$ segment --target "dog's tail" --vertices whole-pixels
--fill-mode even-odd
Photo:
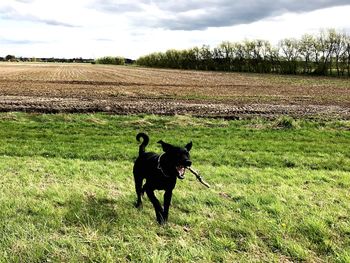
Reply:
[[[138,141],[140,142],[140,138],[144,139],[143,140],[139,148],[139,155],[140,155],[145,152],[145,148],[148,144],[149,142],[149,138],[147,134],[143,133],[138,133],[136,137],[137,141]]]

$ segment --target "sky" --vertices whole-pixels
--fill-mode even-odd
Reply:
[[[79,57],[90,58],[96,58],[104,56],[119,56],[136,59],[140,56],[159,51],[165,51],[169,49],[185,49],[205,44],[214,47],[218,45],[223,41],[242,41],[246,39],[261,39],[268,40],[275,45],[280,39],[293,37],[300,38],[304,33],[317,34],[321,29],[332,28],[350,33],[350,0],[243,0],[129,0],[0,0],[0,56],[13,55],[27,57],[46,57],[69,58]]]

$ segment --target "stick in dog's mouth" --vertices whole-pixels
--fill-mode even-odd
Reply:
[[[196,171],[190,167],[186,167],[186,169],[187,169],[195,175],[199,182],[200,182],[207,187],[210,188],[210,186],[207,182],[206,183],[200,175],[199,172]]]

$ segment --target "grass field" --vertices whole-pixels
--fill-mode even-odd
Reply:
[[[55,115],[16,113],[0,113],[0,261],[5,262],[230,262],[243,262],[350,262],[350,121],[323,121],[293,120],[286,117],[271,121],[260,119],[229,121],[182,116],[162,117],[151,115],[122,116],[98,114],[59,114]],[[189,140],[193,140],[192,158],[193,166],[199,170],[213,188],[207,189],[197,182],[191,174],[186,173],[186,179],[178,182],[174,195],[168,223],[165,227],[157,225],[152,205],[146,198],[142,211],[133,207],[135,197],[132,173],[133,161],[137,154],[138,146],[134,136],[140,131],[148,132],[151,140],[148,150],[160,152],[160,148],[155,142],[161,139],[174,144],[185,145]]]

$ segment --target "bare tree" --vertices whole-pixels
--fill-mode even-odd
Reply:
[[[314,44],[315,40],[313,36],[308,34],[304,34],[306,35],[303,35],[299,43],[299,50],[298,50],[303,59],[304,63],[303,72],[304,74],[309,73],[311,73],[312,66],[311,65],[312,59],[312,55],[315,53],[313,52]]]
[[[257,71],[255,72],[262,73],[266,73],[270,72],[271,68],[267,65],[269,55],[271,51],[271,44],[267,41],[257,39],[259,40],[255,40],[254,58],[257,60]]]
[[[332,71],[332,54],[334,50],[335,41],[336,37],[336,31],[333,29],[329,29],[327,30],[321,30],[317,38],[318,45],[317,45],[319,50],[318,51],[321,57],[316,70],[315,73],[322,75],[327,75],[328,68],[331,75]]]
[[[244,71],[245,57],[244,53],[245,53],[244,49],[244,45],[241,43],[237,42],[233,44],[235,45],[234,46],[233,51],[234,51],[235,57],[234,61],[235,61],[234,65],[235,71],[239,71],[240,72]]]
[[[287,62],[285,66],[283,69],[284,73],[292,74],[296,74],[297,72],[297,62],[299,55],[299,51],[298,42],[296,39],[292,38],[288,38],[284,39],[279,42],[279,46],[280,50]]]
[[[350,35],[345,34],[344,45],[344,51],[342,55],[342,60],[344,67],[345,68],[346,68],[348,76],[350,77]]]
[[[244,68],[244,71],[251,72],[252,70],[252,65],[253,55],[255,47],[255,43],[254,42],[249,40],[245,40],[243,43],[244,60],[245,64],[243,68]]]
[[[340,67],[342,53],[343,54],[346,50],[346,34],[344,33],[336,33],[335,35],[335,39],[333,51],[335,57],[336,63],[337,76],[340,76],[341,70],[341,65]],[[344,74],[344,72],[341,73]]]
[[[221,43],[219,47],[223,56],[224,62],[224,67],[227,71],[231,70],[231,65],[234,58],[234,44],[228,41],[225,41]]]
[[[202,65],[201,69],[206,70],[213,70],[213,58],[211,50],[209,45],[203,45],[200,49],[199,51],[201,59],[201,65]]]

